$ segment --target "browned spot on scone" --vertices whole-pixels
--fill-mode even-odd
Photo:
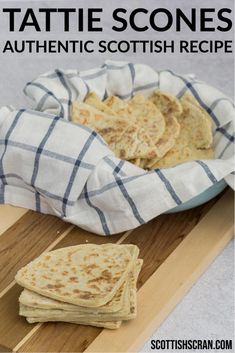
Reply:
[[[51,278],[46,275],[42,275],[42,278],[50,280],[49,279]]]
[[[49,289],[56,289],[65,287],[66,286],[61,284],[57,284],[51,285],[53,284],[47,284],[46,288],[47,287]]]
[[[94,284],[92,285],[90,285],[90,287],[99,291],[99,287]]]
[[[77,283],[78,283],[78,278],[76,277],[71,277],[69,278],[70,282]]]
[[[66,286],[61,284],[60,284],[56,284],[55,283],[54,288],[62,288]]]
[[[102,277],[107,278],[105,279],[110,279],[112,276],[111,272],[110,272],[106,269],[107,270],[103,270],[102,273]]]
[[[77,294],[81,293],[81,291],[77,289],[74,289],[73,292]]]
[[[120,152],[120,158],[123,159],[125,158],[126,153],[124,149],[121,149]]]
[[[87,116],[87,118],[90,114],[88,110],[84,110],[82,109],[81,108],[80,113],[82,116]]]
[[[84,293],[86,294],[81,294],[80,297],[82,299],[89,299],[93,297],[90,293]]]
[[[46,287],[49,289],[53,289],[54,287],[54,285],[49,284],[48,283]]]
[[[133,313],[135,312],[135,308],[132,306],[131,305],[130,312]]]

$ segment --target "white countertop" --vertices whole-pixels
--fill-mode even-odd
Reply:
[[[160,54],[144,55],[130,53],[126,56],[114,54],[81,55],[77,54],[40,54],[36,55],[20,54],[0,54],[0,87],[1,91],[0,100],[0,106],[10,104],[20,108],[27,103],[22,91],[25,83],[42,73],[56,67],[86,69],[98,66],[106,59],[124,60],[147,63],[158,69],[171,69],[181,74],[194,73],[200,78],[215,86],[231,97],[233,96],[233,54],[186,54],[182,55],[172,54]],[[234,245],[232,241],[227,247],[169,316],[159,329],[154,333],[153,338],[158,339],[233,339],[233,322],[234,280],[233,276],[234,260]],[[234,7],[233,0],[219,0],[160,0],[150,0],[143,5],[142,0],[133,0],[128,2],[124,0],[99,0],[99,7],[104,7],[104,32],[92,35],[93,38],[110,40],[114,39],[192,39],[228,39],[232,39],[232,33],[221,33],[193,34],[186,31],[180,34],[173,31],[155,34],[154,32],[136,34],[132,31],[116,34],[107,29],[111,27],[110,12],[115,7],[133,8],[138,7],[148,7],[152,9],[159,7],[167,7],[173,11],[177,6],[187,11],[189,7]],[[64,6],[78,7],[78,1],[64,0],[62,1],[12,1],[0,2],[1,7],[17,6],[38,7]],[[29,31],[23,34],[11,33],[6,33],[6,22],[0,20],[0,47],[2,51],[2,43],[7,39],[48,39],[48,34],[42,33],[35,35]],[[90,39],[91,35],[73,32],[68,39]],[[58,33],[50,35],[50,39],[67,39],[68,35],[61,33],[58,27]],[[150,351],[150,338],[141,351]],[[87,0],[79,0],[79,7],[87,7]],[[92,0],[88,2],[91,7],[96,2]]]
[[[201,340],[205,339],[222,340],[230,340],[234,338],[234,241],[231,241],[225,249],[216,259],[208,269],[191,289],[174,310],[141,349],[141,352],[154,352],[151,349],[151,339],[164,340],[191,340],[195,339]],[[182,352],[182,350],[168,350],[167,352]],[[235,352],[233,351],[223,350],[223,352]],[[197,352],[204,352],[198,349]],[[211,351],[216,353],[216,350]]]

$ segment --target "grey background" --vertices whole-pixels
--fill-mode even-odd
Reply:
[[[100,66],[106,59],[123,60],[146,63],[157,69],[171,69],[182,74],[195,73],[197,77],[206,81],[231,97],[234,95],[234,54],[224,54],[220,52],[216,54],[172,54],[156,53],[151,55],[138,53],[118,54],[45,54],[2,54],[3,43],[8,39],[14,40],[41,39],[61,39],[97,40],[142,39],[162,40],[181,39],[212,40],[216,39],[229,40],[233,39],[233,32],[226,33],[220,32],[198,33],[192,33],[184,28],[181,33],[176,33],[174,27],[165,33],[157,33],[151,30],[145,33],[136,33],[130,29],[122,33],[116,33],[111,30],[112,24],[111,14],[114,8],[123,7],[130,10],[137,7],[144,7],[152,10],[157,7],[166,7],[174,13],[176,7],[183,9],[185,13],[189,13],[190,8],[210,7],[218,9],[222,7],[234,8],[234,0],[151,0],[143,2],[142,0],[127,1],[121,0],[90,0],[72,1],[0,1],[0,9],[4,7],[32,7],[36,10],[39,7],[91,7],[103,7],[102,22],[105,31],[96,33],[79,33],[73,30],[69,33],[63,33],[61,23],[58,18],[52,22],[53,33],[36,33],[30,29],[22,33],[9,33],[7,29],[7,17],[0,13],[0,106],[10,104],[19,107],[24,106],[29,103],[23,95],[22,89],[26,83],[42,73],[57,67],[82,70]],[[220,339],[233,339],[234,326],[233,313],[234,292],[233,281],[234,247],[232,242],[188,294],[158,330],[154,334],[153,339],[201,339],[205,338]],[[142,351],[150,351],[150,339],[142,349]],[[16,28],[20,23],[16,21]],[[42,14],[39,18],[43,18]]]
[[[171,69],[181,74],[194,73],[200,78],[220,89],[231,97],[233,96],[233,54],[224,54],[220,52],[216,54],[177,54],[165,53],[143,54],[139,53],[117,54],[98,53],[92,54],[42,54],[30,55],[26,53],[18,54],[0,54],[0,81],[2,88],[0,98],[0,105],[7,104],[21,105],[26,102],[22,92],[24,84],[42,73],[55,68],[75,68],[80,70],[92,68],[101,65],[106,59],[127,60],[134,62],[140,62],[152,65],[155,69]],[[123,39],[127,40],[136,39],[166,40],[179,39],[211,40],[216,39],[229,40],[233,39],[233,31],[228,32],[190,32],[184,25],[180,33],[175,32],[175,25],[167,32],[156,32],[152,30],[145,32],[135,32],[131,29],[119,33],[111,30],[113,24],[112,17],[113,8],[123,7],[129,10],[138,7],[145,7],[150,11],[158,7],[166,7],[174,14],[177,7],[182,8],[187,15],[192,7],[205,7],[218,9],[222,7],[234,8],[234,0],[149,0],[144,2],[140,0],[98,0],[82,0],[78,1],[64,0],[62,1],[0,1],[1,7],[21,7],[22,11],[26,7],[33,7],[35,10],[40,7],[72,7],[79,8],[98,7],[103,7],[102,20],[103,32],[76,32],[76,16],[71,17],[75,25],[71,26],[74,30],[64,34],[61,21],[62,17],[56,16],[52,18],[52,32],[36,32],[29,27],[25,32],[8,32],[8,15],[0,13],[0,53],[2,52],[4,42],[8,39],[14,40],[47,39],[56,40],[74,39],[81,40],[119,40]],[[16,16],[16,28],[18,28],[23,15]],[[38,14],[40,23],[44,24],[44,14]],[[149,17],[144,15],[139,17],[139,23],[143,24],[144,19]]]

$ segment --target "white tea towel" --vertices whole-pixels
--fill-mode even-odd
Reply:
[[[7,203],[32,209],[45,213],[56,215],[67,221],[99,234],[109,235],[137,227],[160,214],[189,200],[224,178],[231,186],[234,175],[234,132],[233,125],[235,112],[232,101],[214,88],[189,76],[181,76],[167,70],[157,72],[145,65],[120,62],[107,62],[100,68],[80,73],[76,70],[57,70],[44,74],[26,86],[25,93],[36,101],[35,110],[15,110],[11,107],[3,107],[0,111],[0,203]],[[71,103],[75,100],[83,100],[89,91],[95,91],[102,99],[114,93],[123,99],[131,98],[137,92],[148,96],[157,88],[167,91],[180,97],[187,91],[191,92],[212,117],[216,159],[212,160],[188,162],[175,167],[147,172],[125,161],[116,158],[103,141],[95,132],[85,127],[69,122]]]

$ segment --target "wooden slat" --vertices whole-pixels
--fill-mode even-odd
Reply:
[[[169,215],[163,215],[140,227],[132,231],[128,237],[123,241],[126,243],[132,243],[138,245],[141,249],[141,257],[144,258],[144,265],[140,275],[139,286],[144,283],[165,259],[194,227],[208,210],[213,205],[215,201],[211,202],[196,209],[181,213]],[[62,323],[49,323],[44,325],[27,341],[17,345],[14,350],[22,352],[61,352],[83,352],[86,347],[95,339],[102,330],[95,328]],[[72,244],[76,244],[80,242],[80,235],[74,231],[57,246],[68,246]],[[102,243],[104,239],[93,235],[92,242],[98,243]],[[106,241],[113,241],[114,237],[105,238]],[[52,335],[57,340],[51,340]]]
[[[6,231],[9,228],[16,222],[25,214],[29,211],[28,210],[23,208],[20,208],[8,205],[0,205],[0,235]]]
[[[29,330],[27,322],[23,318],[18,315],[19,307],[18,299],[22,289],[19,285],[14,285],[14,287],[9,290],[7,294],[1,298],[0,305],[0,317],[5,319],[3,320],[1,319],[0,325],[1,325],[0,329],[1,345],[11,349],[11,341],[16,342],[20,340],[22,336],[26,335]],[[20,326],[20,330],[16,329]]]
[[[0,352],[5,352],[3,353],[10,352],[12,351],[8,348],[0,344]]]
[[[233,209],[233,193],[230,189],[223,197],[191,232],[150,278],[139,291],[138,296],[138,317],[130,323],[126,323],[117,331],[113,331],[103,330],[101,334],[97,337],[87,349],[86,352],[136,352],[150,336],[156,328],[160,325],[170,312],[183,297],[190,288],[229,241],[232,237],[233,233],[234,214]]]
[[[124,243],[131,243],[137,245],[140,249],[140,258],[144,259],[144,263],[138,281],[138,287],[140,288],[165,260],[177,247],[213,206],[216,203],[217,199],[215,199],[210,202],[198,208],[179,213],[162,215],[158,217],[154,220],[148,223],[148,225],[139,228],[132,232],[128,238],[124,240]]]
[[[53,216],[43,215],[29,210],[25,215],[18,220],[15,224],[0,236],[0,296],[1,298],[1,293],[13,280],[17,270],[39,255],[68,228],[70,227],[70,225]]]

